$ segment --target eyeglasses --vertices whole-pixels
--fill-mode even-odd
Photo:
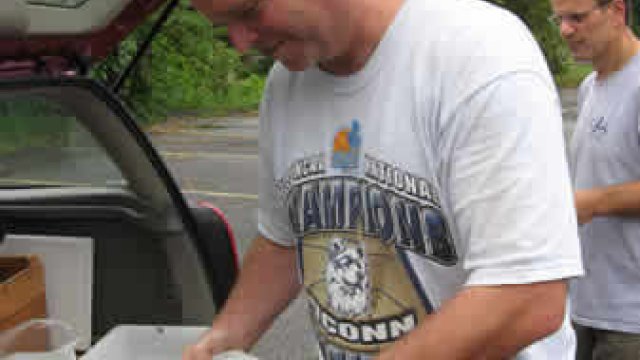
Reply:
[[[552,23],[557,26],[561,26],[564,21],[573,26],[582,24],[593,11],[603,8],[609,5],[613,0],[608,1],[603,3],[599,3],[590,9],[586,11],[582,12],[578,12],[563,14],[553,14],[547,18]]]

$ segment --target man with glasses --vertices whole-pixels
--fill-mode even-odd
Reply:
[[[246,255],[238,281],[221,313],[213,320],[212,329],[185,352],[184,360],[211,360],[212,354],[231,349],[248,349],[302,288],[323,360],[464,359],[572,360],[575,341],[566,309],[566,279],[582,273],[569,175],[563,145],[561,117],[557,94],[542,53],[527,28],[513,14],[481,0],[192,0],[193,4],[216,24],[228,25],[229,36],[239,51],[253,47],[277,59],[267,82],[260,114],[260,181],[258,227],[260,235]]]
[[[627,8],[624,0],[550,0],[554,13],[553,18],[576,60],[591,62],[594,70],[579,87],[579,115],[571,146],[571,169],[575,190],[575,197],[586,276],[573,281],[571,286],[572,314],[579,340],[578,359],[635,360],[640,359],[640,57],[640,42],[625,23]]]
[[[577,12],[572,12],[565,14],[553,14],[549,16],[549,20],[557,26],[560,26],[564,21],[572,25],[579,25],[584,22],[587,17],[594,11],[598,10],[610,4],[612,0],[598,0],[600,1],[595,1],[595,3],[592,7],[585,11]]]

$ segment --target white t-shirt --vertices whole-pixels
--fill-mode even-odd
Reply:
[[[579,117],[572,141],[572,173],[576,189],[586,189],[636,181],[640,181],[640,80],[640,54],[634,57],[619,71],[610,75],[604,80],[596,81],[594,72],[582,83],[579,94]],[[574,321],[583,325],[603,329],[622,331],[640,334],[640,219],[636,217],[604,216],[595,218],[590,222],[579,227],[579,233],[585,264],[586,276],[573,282],[571,288]]]
[[[407,0],[364,69],[350,76],[336,77],[314,68],[294,74],[277,64],[270,75],[261,112],[261,169],[259,231],[278,244],[297,245],[301,279],[308,295],[310,312],[324,358],[366,359],[416,326],[426,314],[433,312],[465,286],[532,283],[581,275],[581,267],[572,197],[564,152],[559,101],[543,57],[530,33],[515,17],[484,2],[472,0]],[[569,359],[573,357],[574,336],[567,323],[554,335],[527,348],[518,359]]]

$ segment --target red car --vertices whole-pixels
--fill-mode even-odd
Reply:
[[[71,324],[80,335],[77,350],[85,350],[117,324],[153,324],[174,325],[207,324],[225,300],[237,274],[238,262],[232,233],[222,213],[209,204],[189,204],[151,143],[117,95],[121,80],[108,87],[87,76],[88,70],[111,52],[124,37],[154,11],[161,11],[156,30],[177,1],[169,0],[0,0],[0,257],[23,253],[35,253],[42,257],[47,278],[47,303],[49,315]],[[119,79],[126,78],[129,67]]]

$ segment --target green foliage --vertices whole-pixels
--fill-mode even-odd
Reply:
[[[566,66],[564,71],[555,75],[556,84],[560,87],[577,87],[581,82],[592,70],[592,66],[587,64],[580,64],[572,62],[568,62]]]
[[[249,62],[250,66],[244,65],[250,57],[244,57],[231,48],[225,40],[226,30],[212,27],[210,23],[195,11],[189,9],[186,4],[181,4],[172,15],[159,34],[155,37],[151,47],[125,83],[121,95],[138,114],[148,122],[163,118],[172,113],[197,112],[210,112],[221,113],[256,109],[259,103],[266,71],[261,60]],[[123,42],[118,51],[110,57],[94,71],[94,76],[108,83],[112,83],[117,73],[121,71],[134,55],[138,46],[149,32],[152,22],[150,21],[138,29]]]
[[[551,13],[550,4],[548,0],[487,0],[511,11],[519,16],[527,25],[531,30],[537,40],[540,44],[548,63],[550,70],[555,74],[559,74],[567,71],[567,63],[570,59],[570,55],[566,46],[556,26],[555,26],[548,21],[548,17]]]
[[[161,119],[172,113],[192,113],[196,112],[223,113],[256,109],[260,100],[266,74],[272,63],[270,59],[253,52],[241,56],[229,46],[227,30],[222,27],[212,27],[208,21],[190,8],[187,0],[182,0],[137,66],[124,84],[121,94],[125,101],[145,120]],[[570,54],[556,27],[546,20],[551,12],[548,0],[537,1],[527,0],[486,0],[508,9],[517,15],[529,26],[542,48],[551,70],[563,84],[574,84],[584,73],[584,68],[572,66]],[[154,18],[143,25],[122,42],[118,50],[93,71],[93,76],[111,85],[134,55],[138,47],[150,31]],[[635,9],[640,10],[640,1],[634,1]]]
[[[0,155],[12,152],[25,147],[47,147],[60,145],[65,143],[70,128],[74,122],[72,118],[66,115],[61,109],[50,102],[34,97],[9,97],[0,102]]]
[[[640,13],[640,0],[627,0],[628,8],[629,22],[632,29],[636,35],[640,35],[640,21],[639,17]]]

